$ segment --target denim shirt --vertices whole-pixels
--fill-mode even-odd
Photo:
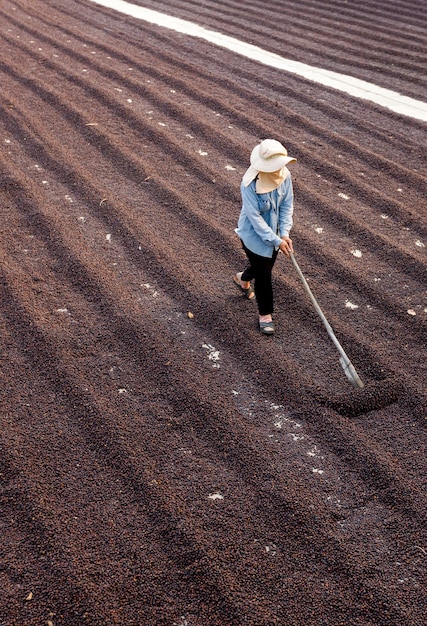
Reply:
[[[280,186],[271,192],[256,194],[256,180],[252,181],[246,188],[241,182],[242,207],[235,231],[246,247],[252,252],[258,255],[271,258],[275,249],[279,247],[282,237],[288,236],[293,224],[293,190],[290,173]]]

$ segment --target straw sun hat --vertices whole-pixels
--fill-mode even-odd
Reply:
[[[259,172],[272,173],[280,170],[291,162],[296,162],[295,158],[288,156],[287,150],[279,141],[272,139],[265,139],[252,150],[250,161],[251,165],[245,173],[243,177],[243,182],[246,187],[254,180]]]

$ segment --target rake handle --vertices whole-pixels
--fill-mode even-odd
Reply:
[[[312,292],[293,254],[294,253],[290,253],[290,257],[293,264],[301,280],[305,290],[310,298],[328,333],[331,339],[340,353],[346,364],[346,365],[350,364],[350,360],[346,354],[344,350],[334,334],[333,330],[320,307]]]

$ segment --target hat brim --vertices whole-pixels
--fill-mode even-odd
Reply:
[[[260,145],[257,145],[252,151],[250,161],[251,165],[259,172],[271,173],[279,170],[290,163],[296,161],[295,157],[291,157],[283,154],[276,154],[266,159],[261,157],[259,153]]]

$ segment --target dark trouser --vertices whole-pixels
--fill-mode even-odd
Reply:
[[[243,248],[249,260],[249,264],[243,272],[241,278],[242,281],[250,281],[255,278],[254,287],[259,313],[261,315],[265,315],[272,314],[274,309],[273,299],[272,278],[272,270],[279,252],[275,250],[271,258],[260,256],[248,250],[242,241]]]

